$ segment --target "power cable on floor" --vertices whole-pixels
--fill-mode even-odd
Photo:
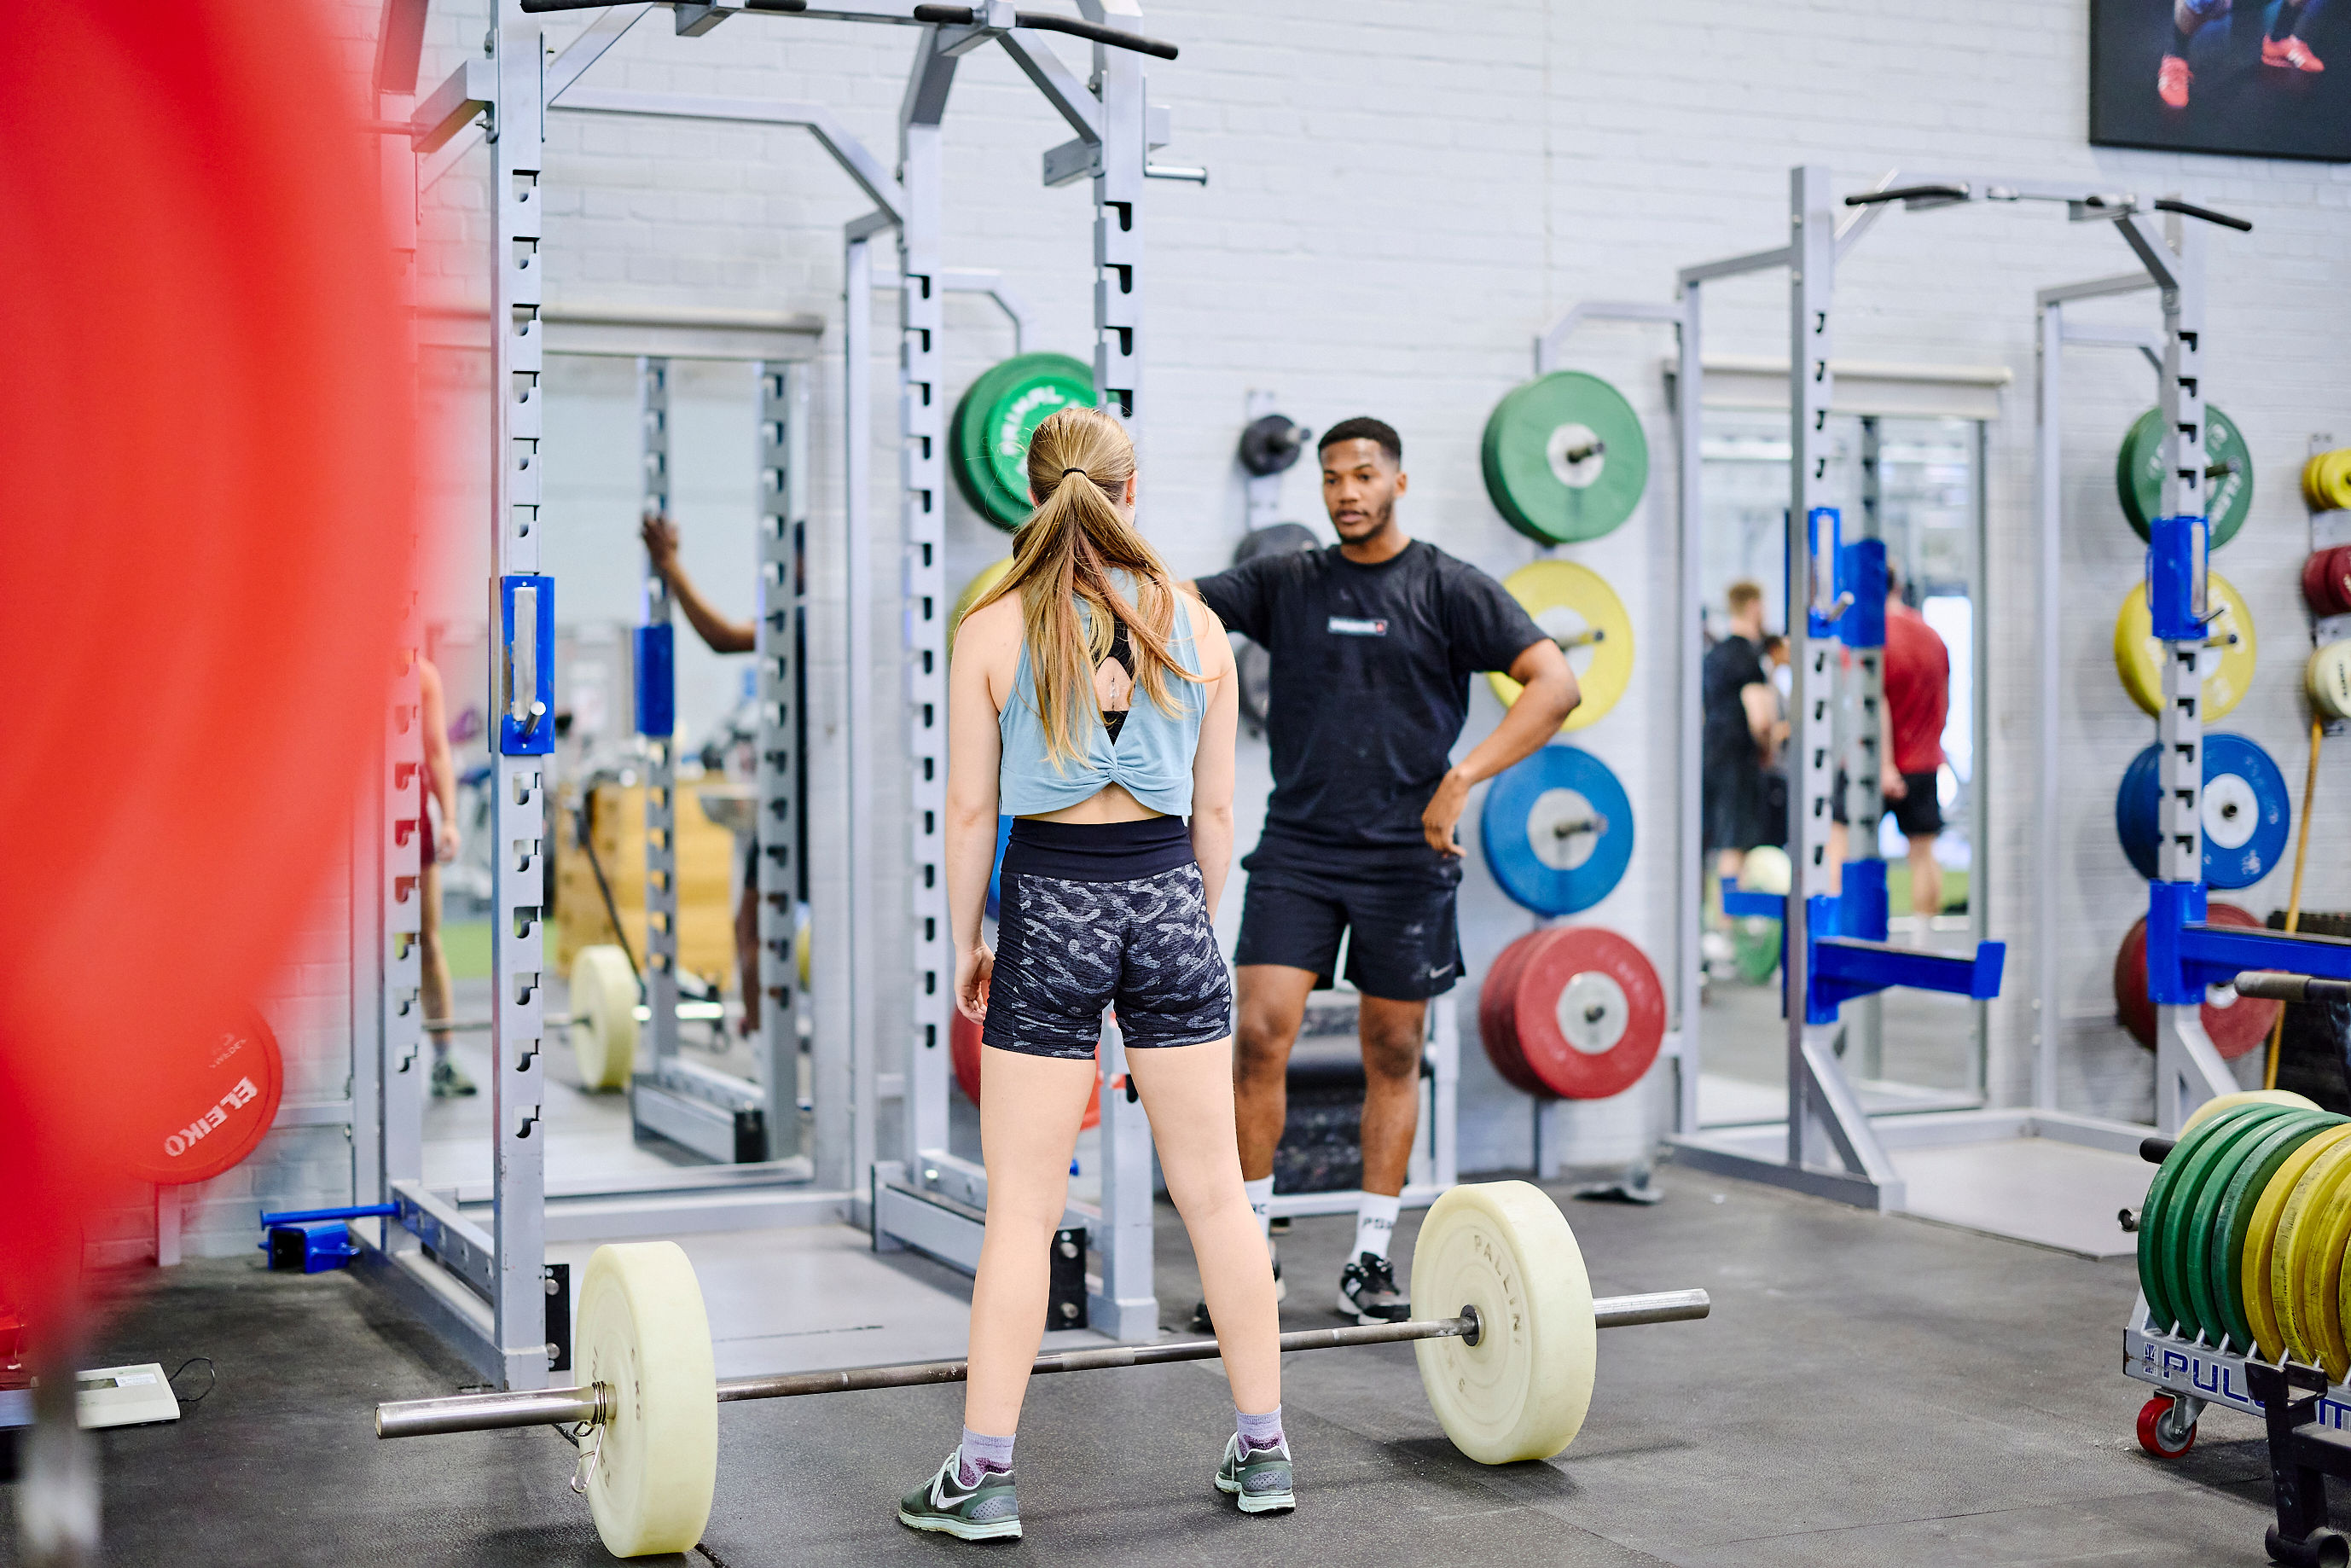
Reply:
[[[189,1358],[166,1379],[167,1385],[172,1385],[172,1391],[183,1406],[200,1404],[217,1386],[217,1370],[211,1357],[202,1355]],[[176,1386],[176,1380],[192,1366],[201,1362],[206,1368],[208,1380],[205,1389],[193,1396],[181,1396]]]

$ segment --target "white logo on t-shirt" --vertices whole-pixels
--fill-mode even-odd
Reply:
[[[1388,622],[1384,619],[1360,619],[1333,616],[1329,617],[1327,627],[1329,633],[1361,636],[1386,636]]]

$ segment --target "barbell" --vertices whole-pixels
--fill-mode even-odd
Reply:
[[[589,1261],[580,1289],[574,1353],[587,1381],[572,1388],[482,1393],[378,1405],[374,1423],[380,1439],[553,1425],[581,1450],[572,1486],[585,1496],[605,1547],[621,1558],[691,1550],[705,1528],[716,1489],[717,1404],[964,1382],[969,1363],[956,1359],[717,1380],[703,1294],[684,1249],[667,1241],[601,1246]],[[1597,1329],[1706,1318],[1711,1303],[1703,1289],[1595,1299],[1570,1224],[1552,1200],[1531,1183],[1510,1181],[1452,1187],[1430,1207],[1415,1247],[1413,1299],[1459,1304],[1450,1317],[1283,1333],[1282,1353],[1413,1342],[1425,1392],[1444,1431],[1467,1458],[1490,1465],[1551,1458],[1565,1448],[1584,1423],[1593,1383]],[[1049,1353],[1035,1359],[1032,1375],[1215,1359],[1221,1352],[1214,1338]]]

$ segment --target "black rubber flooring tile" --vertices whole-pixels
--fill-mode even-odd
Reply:
[[[1605,1333],[1591,1416],[1574,1447],[1554,1462],[1487,1469],[1454,1453],[1426,1406],[1408,1345],[1305,1354],[1285,1363],[1285,1412],[1300,1463],[1301,1512],[1282,1519],[1240,1518],[1207,1483],[1231,1417],[1219,1367],[1207,1363],[1040,1378],[1030,1386],[1018,1462],[1027,1540],[991,1548],[915,1535],[894,1523],[894,1499],[927,1477],[957,1433],[960,1390],[942,1387],[730,1406],[722,1409],[719,1493],[699,1563],[737,1568],[994,1560],[1058,1565],[1398,1561],[1441,1564],[1834,1564],[2259,1563],[2268,1487],[2257,1427],[2244,1416],[2208,1413],[2195,1451],[2169,1464],[2139,1454],[2130,1427],[2146,1390],[2119,1375],[2121,1324],[2135,1286],[2131,1269],[1667,1168],[1662,1207],[1567,1204],[1598,1293],[1702,1285],[1715,1294],[1712,1320]],[[367,1419],[376,1400],[444,1393],[472,1381],[464,1364],[388,1299],[350,1275],[272,1276],[242,1259],[185,1265],[108,1324],[94,1361],[216,1359],[219,1388],[175,1425],[104,1434],[108,1563],[204,1568],[212,1564],[537,1565],[607,1563],[581,1502],[566,1487],[573,1450],[547,1430],[380,1443]],[[1326,1326],[1350,1218],[1299,1219],[1282,1243],[1289,1326]],[[1197,1291],[1180,1223],[1162,1209],[1159,1282],[1165,1322],[1180,1326]],[[13,1531],[0,1538],[0,1565],[16,1563]]]

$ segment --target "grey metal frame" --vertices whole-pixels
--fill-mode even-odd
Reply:
[[[991,293],[1025,336],[1025,312],[992,274],[951,271],[939,265],[940,120],[959,57],[998,42],[1078,135],[1043,160],[1049,184],[1091,177],[1095,210],[1095,376],[1106,407],[1135,427],[1142,399],[1142,181],[1207,179],[1204,171],[1148,165],[1165,118],[1147,108],[1140,63],[1130,52],[1094,45],[1092,78],[1081,83],[1004,0],[987,0],[969,27],[917,24],[906,0],[847,0],[798,15],[924,27],[902,114],[899,173],[887,172],[829,111],[812,106],[578,89],[580,75],[655,6],[605,10],[549,60],[541,23],[513,0],[497,0],[488,60],[468,60],[413,108],[409,122],[418,190],[439,179],[479,140],[490,142],[496,216],[492,310],[494,578],[536,569],[541,349],[538,184],[548,109],[807,126],[878,208],[845,230],[844,376],[848,538],[848,890],[841,954],[828,956],[813,1032],[814,1173],[823,1187],[865,1186],[869,1201],[854,1206],[881,1247],[911,1243],[969,1269],[977,1260],[986,1175],[946,1151],[946,1025],[952,972],[941,867],[945,775],[944,406],[938,371],[941,296],[952,287]],[[454,1273],[386,1228],[387,1270],[507,1388],[543,1387],[551,1347],[539,1342],[549,1286],[540,1138],[542,928],[536,884],[546,844],[545,768],[535,757],[496,758],[492,1109],[498,1135],[487,1232],[410,1176],[387,1183],[406,1221],[460,1265]],[[899,232],[904,497],[915,957],[914,1025],[904,1071],[881,1072],[876,1029],[871,517],[871,240],[889,227]],[[1072,1213],[1093,1230],[1103,1270],[1089,1285],[1095,1325],[1129,1339],[1155,1335],[1158,1311],[1151,1289],[1151,1161],[1147,1124],[1126,1083],[1114,1034],[1104,1060],[1103,1207]],[[795,376],[762,371],[762,469],[784,508],[762,512],[760,806],[789,809],[790,538],[806,508],[792,488]],[[788,862],[761,857],[761,982],[772,996],[789,986],[791,907]],[[791,1109],[770,1118],[770,1138],[796,1122],[796,1040],[779,1006],[768,1030],[768,1092]],[[906,1160],[877,1161],[876,1111],[883,1099],[900,1099]],[[741,8],[674,5],[679,33],[698,37]],[[1134,21],[1134,5],[1080,0],[1090,21]],[[674,999],[652,1006],[657,1041],[674,1037]],[[495,662],[536,670],[552,651],[528,646]],[[489,1312],[471,1300],[488,1260]]]
[[[2039,444],[2043,622],[2037,953],[2043,1020],[2030,1107],[1908,1113],[1873,1121],[1845,1075],[1835,1047],[1845,1023],[1806,1027],[1801,1005],[1788,1008],[1790,1103],[1783,1150],[1775,1154],[1747,1134],[1702,1133],[1698,1122],[1698,970],[1690,950],[1702,902],[1699,810],[1699,433],[1703,419],[1702,290],[1708,282],[1775,267],[1790,269],[1791,509],[1787,560],[1795,679],[1790,747],[1800,766],[1791,800],[1791,841],[1798,878],[1786,911],[1786,996],[1803,997],[1804,898],[1824,893],[1838,662],[1796,622],[1800,608],[1831,609],[1832,584],[1815,566],[1805,519],[1812,507],[1830,505],[1822,439],[1835,391],[1830,343],[1835,263],[1885,211],[1876,204],[1840,217],[1826,168],[1802,165],[1791,172],[1789,245],[1682,269],[1677,304],[1594,302],[1576,307],[1538,339],[1536,372],[1554,370],[1565,339],[1585,319],[1654,320],[1676,327],[1679,355],[1675,391],[1679,453],[1677,672],[1682,697],[1677,750],[1680,766],[1676,904],[1677,1028],[1667,1040],[1679,1073],[1673,1142],[1683,1163],[1750,1176],[1876,1208],[1900,1208],[1906,1193],[1886,1149],[2035,1135],[2130,1153],[2141,1129],[2058,1110],[2054,1092],[2054,842],[2060,683],[2053,631],[2061,610],[2056,348],[2067,341],[2116,341],[2104,335],[2066,333],[2056,309],[2067,299],[2136,290],[2152,281],[2164,292],[2166,334],[2141,346],[2162,352],[2166,423],[2202,419],[2194,399],[2202,312],[2201,236],[2187,225],[2175,254],[2132,196],[2022,182],[1954,182],[1965,200],[2064,202],[2074,221],[2113,221],[2147,272],[2048,291],[2042,296]],[[2200,729],[2195,715],[2198,650],[2175,646],[2166,678],[2166,876],[2194,881],[2200,860]],[[2233,1086],[2191,1007],[2161,1009],[2158,1121],[2168,1129],[2195,1100]],[[1988,694],[1980,675],[1982,607],[1978,607],[1977,776],[1988,775]],[[1855,768],[1850,784],[1865,812],[1876,793],[1875,769]],[[1981,789],[1971,810],[1980,866],[1989,858]],[[2174,480],[2185,465],[2201,473],[2200,447],[2171,465]],[[1971,929],[1981,939],[1984,900],[1971,897]],[[1980,503],[1974,548],[1981,578],[1983,513]],[[1887,191],[1902,176],[1895,171],[1872,187]],[[1977,485],[1985,485],[1980,426]]]

